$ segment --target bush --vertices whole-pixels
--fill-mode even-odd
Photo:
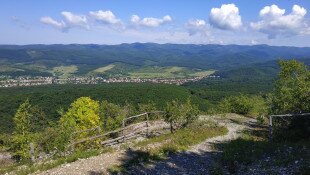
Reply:
[[[166,107],[165,109],[165,113],[164,117],[165,121],[170,123],[170,128],[171,134],[176,128],[183,127],[184,127],[196,120],[198,116],[199,111],[197,107],[197,106],[191,104],[191,102],[189,98],[186,103],[183,103],[183,104],[178,101],[174,100],[172,102],[168,102]]]
[[[233,96],[226,98],[220,102],[219,106],[217,110],[222,113],[235,113],[243,115],[255,116],[259,116],[264,115],[267,113],[267,106],[266,102],[262,97],[258,96],[252,96],[241,95],[237,96]]]
[[[104,131],[109,131],[114,130],[122,126],[122,122],[126,115],[126,111],[120,106],[109,102],[105,100],[105,101],[102,102],[100,106],[100,114],[101,118],[100,118],[103,124],[103,127]]]

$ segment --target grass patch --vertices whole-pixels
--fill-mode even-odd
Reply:
[[[213,71],[206,71],[190,69],[183,67],[179,67],[175,66],[171,67],[161,67],[156,66],[152,67],[144,67],[140,69],[130,72],[129,71],[129,75],[133,78],[185,78],[189,77],[206,76],[211,74],[215,72]]]
[[[216,72],[214,71],[216,70],[210,70],[206,71],[201,71],[190,74],[190,76],[201,77],[209,76],[210,75]]]
[[[96,69],[91,72],[92,73],[104,73],[109,70],[113,69],[115,66],[114,64],[112,64],[102,67]]]
[[[62,77],[63,78],[67,78],[71,76],[78,71],[78,67],[75,65],[71,65],[69,66],[64,66],[54,67],[51,72],[52,73],[56,76]]]
[[[76,161],[77,160],[99,155],[100,154],[114,151],[111,149],[113,148],[104,148],[106,149],[96,150],[78,151],[73,154],[66,157],[60,157],[47,161],[40,163],[36,163],[34,164],[29,162],[17,163],[14,164],[9,166],[0,168],[0,174],[6,174],[6,173],[14,171],[14,174],[21,175],[25,175],[36,172],[40,171],[44,171],[58,166],[64,164]]]
[[[190,146],[195,145],[202,142],[207,139],[213,137],[226,134],[228,132],[227,128],[223,127],[219,127],[214,125],[210,125],[210,122],[200,122],[195,123],[188,127],[178,130],[174,133],[163,134],[163,135],[139,142],[134,145],[136,151],[130,150],[128,152],[130,159],[123,160],[123,164],[116,166],[111,167],[109,170],[112,173],[117,173],[122,172],[126,173],[129,168],[133,166],[139,165],[142,163],[148,163],[164,159],[170,154],[179,152],[187,150]]]

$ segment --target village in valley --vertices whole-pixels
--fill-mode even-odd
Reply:
[[[63,84],[91,84],[114,83],[157,83],[170,84],[181,85],[188,82],[195,82],[200,80],[204,78],[220,78],[220,76],[212,75],[208,75],[210,76],[202,76],[183,78],[142,78],[120,77],[112,77],[108,78],[100,77],[72,77],[68,78],[50,77],[37,76],[33,77],[31,76],[27,76],[15,77],[15,78],[7,76],[2,76],[0,79],[0,87],[13,87],[36,86],[42,85]]]

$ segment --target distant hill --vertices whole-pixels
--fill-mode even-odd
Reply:
[[[108,75],[119,74],[125,74],[132,70],[148,67],[152,67],[156,66],[163,67],[170,67],[174,66],[181,67],[185,67],[189,69],[197,69],[208,70],[212,69],[219,70],[225,70],[255,63],[260,63],[275,60],[281,58],[285,59],[300,58],[310,58],[310,47],[305,48],[291,47],[280,47],[264,45],[247,46],[233,45],[208,45],[176,44],[134,43],[132,44],[108,45],[80,45],[76,44],[66,45],[27,45],[23,46],[11,45],[0,45],[0,75],[42,75],[47,76],[57,74],[59,70],[75,75],[87,75],[97,72]]]
[[[258,63],[229,69],[216,72],[214,75],[220,76],[221,78],[228,79],[236,81],[243,81],[264,80],[270,80],[274,79],[277,75],[280,69],[278,64],[278,60],[271,60],[273,61],[269,61],[262,63]],[[308,59],[295,59],[297,60],[304,63],[305,65],[310,66],[310,58]]]
[[[197,94],[200,98],[206,99],[212,102],[218,102],[223,98],[232,95],[236,95],[240,93],[253,94],[264,94],[268,93],[272,91],[274,82],[280,69],[276,59],[262,63],[258,63],[247,65],[242,66],[234,68],[230,68],[223,70],[218,71],[213,75],[220,76],[220,78],[205,78],[199,81],[187,83],[182,85],[192,90],[192,94]],[[310,67],[310,59],[296,59],[299,61]]]

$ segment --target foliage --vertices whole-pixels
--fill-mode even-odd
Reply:
[[[46,128],[48,125],[48,121],[45,112],[38,106],[32,106],[30,110],[31,115],[30,122],[31,126],[30,127],[32,132],[39,132]]]
[[[14,120],[15,128],[14,134],[20,134],[23,136],[24,136],[30,133],[31,127],[31,122],[30,122],[32,115],[31,110],[32,106],[30,105],[29,100],[26,100],[25,102],[20,105],[13,119]]]
[[[169,44],[160,44],[148,43],[144,44],[140,43],[135,43],[131,44],[124,44],[111,46],[105,45],[46,45],[10,46],[6,45],[0,46],[0,61],[5,63],[14,69],[20,69],[25,71],[15,71],[0,73],[5,74],[14,75],[18,74],[29,75],[35,74],[40,75],[46,75],[53,67],[74,65],[78,65],[78,71],[74,74],[79,75],[84,75],[98,68],[112,64],[122,63],[125,65],[119,69],[115,67],[107,72],[114,71],[113,75],[125,74],[129,71],[123,67],[128,67],[141,68],[152,66],[175,66],[200,69],[223,69],[272,60],[285,56],[287,57],[294,56],[301,58],[309,57],[309,48],[281,47],[262,45],[257,46],[217,45],[197,45],[187,44],[183,45]],[[40,69],[29,66],[29,63],[33,64],[40,65]],[[117,69],[116,71],[112,69]]]
[[[80,97],[75,101],[71,104],[71,108],[69,108],[67,112],[60,118],[59,124],[60,124],[59,128],[60,134],[59,132],[59,137],[57,137],[58,142],[67,144],[63,144],[64,146],[60,148],[64,150],[71,139],[77,140],[78,139],[84,138],[89,134],[86,132],[82,132],[78,134],[74,134],[74,132],[81,131],[92,128],[97,127],[100,125],[99,109],[99,102],[95,101],[88,97]],[[85,146],[89,144],[87,143],[86,143],[80,146]],[[72,138],[73,133],[74,137]]]
[[[184,127],[198,119],[199,110],[197,106],[192,104],[191,100],[189,99],[188,98],[186,102],[182,107],[183,109],[181,110],[185,116],[185,123],[183,124],[183,128]]]
[[[168,102],[165,110],[165,114],[164,117],[165,121],[170,123],[170,129],[171,133],[177,128],[183,126],[183,127],[191,123],[196,119],[197,119],[198,113],[198,108],[191,103],[190,99],[188,99],[186,103],[183,103],[183,104],[178,101],[174,100],[170,102]]]
[[[165,110],[165,113],[164,117],[165,121],[170,123],[170,129],[171,133],[175,130],[174,126],[178,121],[182,120],[182,116],[183,116],[181,112],[181,110],[179,110],[181,105],[180,105],[178,101],[174,100],[172,102],[168,102]]]
[[[14,154],[16,158],[21,159],[27,159],[30,157],[29,152],[30,148],[29,146],[31,139],[31,119],[32,115],[31,110],[32,106],[30,104],[28,100],[25,101],[25,102],[21,104],[16,113],[13,119],[14,119],[15,129],[13,135],[13,140],[12,149],[14,150]]]
[[[150,101],[148,103],[138,104],[138,107],[139,113],[143,113],[148,112],[157,111],[157,108],[154,102]],[[159,119],[161,116],[161,114],[157,113],[153,113],[155,114],[151,114],[148,116],[150,120]]]
[[[101,103],[100,108],[101,120],[103,120],[103,128],[105,131],[109,131],[114,130],[122,126],[122,121],[125,117],[126,115],[126,111],[120,106],[109,102],[105,100]]]
[[[306,112],[310,112],[310,72],[307,66],[302,63],[295,60],[285,61],[278,61],[281,68],[278,79],[276,82],[275,89],[271,98],[271,113],[275,114],[296,113]]]
[[[140,113],[155,111],[156,111],[156,106],[154,102],[150,101],[148,103],[138,104],[138,109]]]
[[[266,100],[259,96],[249,96],[241,94],[242,95],[228,97],[223,100],[220,102],[218,112],[225,113],[232,112],[230,113],[235,113],[243,115],[257,116],[264,115],[267,113],[267,107]]]
[[[127,116],[131,116],[137,114],[137,110],[138,104],[146,104],[152,101],[158,110],[162,110],[167,102],[177,98],[184,103],[189,96],[195,104],[199,103],[199,107],[205,105],[199,98],[192,96],[186,88],[174,85],[156,84],[140,83],[142,84],[126,83],[114,84],[88,85],[55,85],[31,87],[5,88],[0,88],[0,133],[13,133],[13,117],[19,105],[28,98],[31,104],[40,108],[46,115],[46,121],[51,122],[56,122],[59,120],[60,116],[58,112],[60,108],[66,111],[70,106],[70,104],[80,97],[86,96],[98,101],[102,101],[108,99],[110,103],[113,103],[120,106],[125,106]]]
[[[79,131],[88,129],[99,126],[100,119],[99,114],[99,102],[95,101],[88,97],[81,97],[74,101],[71,105],[71,106],[67,112],[61,117],[60,122],[62,124],[66,123],[72,120],[73,127],[75,131]]]

